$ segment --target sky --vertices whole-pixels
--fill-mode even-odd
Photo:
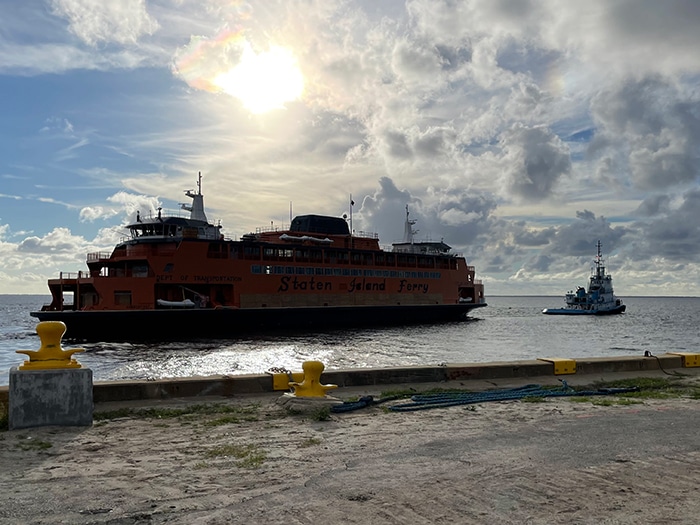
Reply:
[[[583,3],[546,0],[265,0],[247,2],[220,0],[0,0],[0,294],[48,294],[46,281],[62,272],[86,270],[86,253],[110,250],[127,233],[122,226],[159,207],[172,211],[188,200],[183,191],[195,189],[199,171],[209,220],[222,223],[225,236],[235,239],[258,228],[288,226],[291,214],[352,215],[352,230],[377,233],[384,246],[402,239],[407,205],[420,239],[444,240],[474,265],[488,295],[560,295],[587,282],[599,239],[618,296],[700,296],[700,30],[699,0],[589,0]]]

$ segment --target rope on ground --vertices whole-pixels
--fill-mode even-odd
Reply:
[[[533,384],[515,388],[478,392],[448,392],[412,395],[410,402],[398,404],[390,406],[388,410],[400,412],[421,410],[495,401],[516,400],[528,398],[563,397],[607,395],[614,395],[638,391],[640,387],[616,388],[602,388],[595,390],[576,391],[567,385],[566,381],[562,381],[562,388],[545,388],[539,385]],[[393,396],[375,401],[372,396],[365,396],[354,402],[347,402],[332,407],[332,412],[347,412],[401,398],[403,396]]]
[[[684,375],[677,372],[672,372],[674,373],[669,372],[664,369],[658,356],[654,355],[649,351],[648,350],[644,352],[644,357],[652,357],[656,359],[660,370],[664,373],[668,375],[677,376],[681,376]]]
[[[333,405],[331,408],[331,412],[338,413],[348,412],[374,405],[380,404],[405,397],[401,395],[391,396],[377,400],[376,401],[372,395],[360,397],[357,401],[347,401],[340,405]]]

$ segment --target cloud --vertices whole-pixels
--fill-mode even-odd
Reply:
[[[624,184],[623,175],[627,173],[633,185],[644,190],[657,190],[690,183],[698,179],[700,172],[700,152],[697,146],[700,141],[700,95],[696,92],[684,92],[666,79],[656,76],[638,80],[630,79],[616,87],[602,91],[592,100],[591,110],[598,129],[590,148],[591,154],[600,158],[598,175],[605,182]]]
[[[78,236],[74,236],[68,228],[58,227],[53,230],[43,237],[31,236],[26,238],[18,244],[17,249],[20,252],[24,252],[32,254],[53,254],[58,253],[69,254],[73,254],[85,244],[84,238]]]
[[[121,191],[107,198],[108,202],[113,203],[112,207],[102,206],[88,206],[81,208],[79,217],[82,222],[92,222],[96,220],[107,220],[115,216],[122,214],[124,224],[135,220],[137,211],[143,217],[154,215],[159,207],[161,207],[160,201],[156,197],[131,194],[127,192]]]
[[[672,203],[668,197],[659,197],[654,201],[660,205],[650,207],[654,214],[654,220],[639,221],[633,225],[636,230],[633,242],[629,246],[630,257],[648,261],[652,258],[667,258],[672,261],[687,263],[696,263],[700,254],[700,204],[700,189],[694,188],[684,193],[678,203]]]
[[[152,35],[159,27],[157,21],[147,13],[145,0],[111,0],[103,2],[96,2],[92,0],[51,0],[51,6],[54,14],[66,19],[69,24],[68,29],[85,43],[91,46],[95,46],[101,43],[134,44],[144,35]]]
[[[515,126],[502,135],[501,141],[505,154],[501,161],[504,168],[504,194],[528,201],[541,201],[551,195],[559,179],[563,176],[569,175],[571,171],[571,160],[567,146],[555,135],[543,127],[528,128],[521,126]]]

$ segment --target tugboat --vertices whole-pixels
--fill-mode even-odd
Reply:
[[[592,269],[587,291],[584,287],[579,286],[576,291],[569,291],[565,296],[566,306],[562,308],[545,308],[541,313],[552,315],[604,315],[619,314],[625,312],[626,308],[621,299],[617,298],[613,292],[612,279],[611,275],[606,274],[601,252],[601,244],[600,239],[597,243],[597,255],[595,261],[595,265]]]
[[[416,242],[407,209],[405,238],[388,250],[381,249],[377,234],[351,231],[346,218],[314,215],[295,216],[288,229],[262,228],[233,240],[223,236],[220,224],[210,223],[205,213],[200,174],[197,189],[184,192],[193,202],[180,205],[190,216],[158,209],[156,214],[137,214],[135,220],[126,226],[130,235],[111,251],[87,254],[87,271],[65,272],[48,282],[52,302],[29,314],[41,321],[63,321],[67,327],[65,339],[92,341],[175,340],[235,337],[247,332],[269,332],[279,330],[313,330],[361,326],[462,321],[472,309],[486,306],[483,283],[475,277],[475,268],[443,242]]]

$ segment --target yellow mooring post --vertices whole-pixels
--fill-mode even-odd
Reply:
[[[302,382],[290,381],[289,386],[292,392],[286,392],[276,401],[288,409],[302,411],[313,411],[329,409],[332,405],[342,404],[342,401],[326,394],[328,390],[337,388],[337,385],[331,384],[322,384],[320,378],[325,367],[320,361],[306,361],[301,364],[304,373]]]
[[[25,354],[30,358],[17,368],[20,370],[39,370],[48,369],[81,368],[81,365],[72,357],[74,353],[85,352],[82,348],[67,350],[63,350],[61,346],[61,340],[66,330],[66,324],[60,321],[46,321],[38,323],[36,327],[37,334],[39,335],[41,341],[41,345],[40,349],[35,351],[29,350],[17,350],[16,353]]]
[[[320,383],[320,377],[325,367],[321,361],[305,361],[302,365],[302,369],[304,373],[304,377],[302,382],[290,382],[289,385],[296,397],[325,397],[328,390],[337,388],[337,385],[325,385]]]
[[[10,368],[8,397],[9,398],[8,423],[10,430],[33,427],[58,425],[63,426],[91,426],[93,421],[93,391],[92,370],[83,367],[73,358],[73,354],[85,351],[82,349],[62,350],[61,341],[67,326],[61,321],[45,321],[37,324],[36,329],[41,341],[41,348],[37,350],[16,350],[17,353],[28,355],[29,359],[22,366]]]

